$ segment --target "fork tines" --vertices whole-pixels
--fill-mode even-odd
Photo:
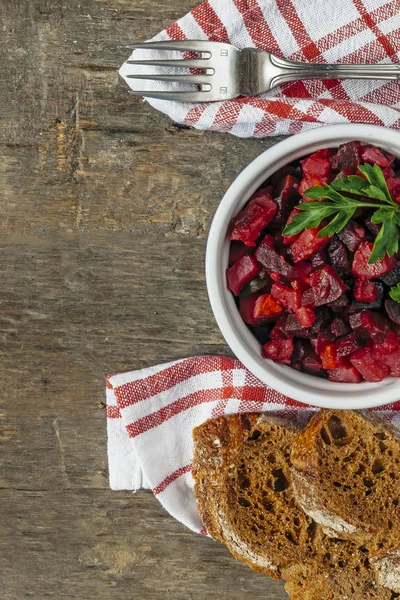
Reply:
[[[199,58],[177,59],[126,60],[127,64],[142,66],[155,66],[160,67],[196,69],[203,72],[199,74],[188,73],[184,74],[129,74],[125,76],[130,79],[153,81],[172,82],[176,82],[199,86],[201,88],[193,92],[187,91],[169,91],[151,92],[132,90],[133,95],[144,96],[155,98],[193,102],[199,101],[199,94],[207,92],[211,89],[209,78],[214,74],[215,70],[208,66],[212,54],[206,41],[183,40],[181,41],[164,41],[133,44],[127,47],[131,49],[137,49],[171,51],[196,53]]]

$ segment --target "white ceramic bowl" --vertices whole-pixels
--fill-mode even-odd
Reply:
[[[317,128],[288,138],[267,150],[249,164],[234,181],[222,199],[212,223],[207,244],[206,265],[207,288],[212,309],[218,325],[225,339],[236,356],[256,377],[279,392],[304,403],[316,406],[343,409],[359,409],[384,405],[400,399],[400,379],[389,378],[379,383],[366,383],[354,384],[336,383],[300,372],[287,366],[277,364],[262,357],[260,344],[242,320],[231,293],[227,288],[225,272],[228,266],[229,244],[227,229],[231,218],[238,213],[261,184],[272,174],[285,165],[294,160],[326,147],[336,147],[347,141],[358,140],[379,146],[400,158],[400,133],[384,128],[359,124],[349,124]]]

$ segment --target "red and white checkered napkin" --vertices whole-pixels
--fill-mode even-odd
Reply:
[[[150,489],[170,514],[194,531],[205,533],[197,511],[193,491],[193,480],[191,474],[191,462],[193,450],[192,429],[210,418],[230,413],[272,411],[295,421],[302,426],[307,422],[311,411],[315,410],[288,398],[266,386],[252,375],[239,361],[228,357],[205,356],[185,359],[136,371],[107,377],[108,456],[111,488],[115,490],[137,490],[141,488]],[[379,411],[400,428],[400,402]]]
[[[157,36],[153,40],[192,39],[229,42],[239,48],[254,47],[294,60],[321,63],[361,63],[400,62],[400,5],[399,0],[207,0]],[[300,132],[320,125],[352,122],[374,124],[400,129],[400,87],[398,82],[333,80],[329,81],[303,81],[287,84],[259,97],[199,105],[194,105],[148,99],[152,106],[168,115],[176,122],[204,129],[226,132],[242,137],[259,137]],[[119,71],[130,87],[137,90],[173,89],[174,84],[164,84],[126,79],[126,73],[133,72],[134,66],[124,64]],[[160,57],[158,52],[141,50],[134,53],[136,59]],[[136,67],[136,73],[155,72],[160,68],[148,68]]]

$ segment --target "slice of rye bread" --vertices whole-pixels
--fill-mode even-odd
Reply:
[[[304,561],[309,553],[313,552],[313,541],[316,525],[301,509],[295,499],[290,478],[290,452],[297,433],[294,429],[278,420],[258,414],[224,416],[208,421],[195,429],[193,433],[194,442],[193,475],[195,482],[195,494],[199,512],[205,527],[210,535],[224,543],[234,556],[257,571],[265,573],[275,579],[280,579],[282,567]]]
[[[370,564],[371,558],[366,548],[358,546],[347,540],[332,539],[325,537],[320,537],[320,553],[318,561],[310,561],[306,564],[300,565],[294,565],[284,570],[283,574],[287,581],[285,589],[292,600],[393,600],[399,597],[397,594],[378,584]]]
[[[313,416],[306,428],[300,433],[294,442],[291,457],[291,473],[296,497],[305,512],[326,529],[327,534],[352,539],[371,546],[378,536],[391,537],[390,545],[400,547],[400,453],[399,434],[369,412],[322,410]]]

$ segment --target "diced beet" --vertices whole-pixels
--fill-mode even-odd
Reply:
[[[291,368],[296,369],[294,370],[302,371],[302,363],[298,362],[294,362],[291,358],[291,362],[290,364]]]
[[[294,348],[291,359],[291,363],[302,363],[304,359],[308,354],[313,352],[313,351],[307,340],[303,340],[297,339],[299,340],[294,341]]]
[[[360,326],[361,328],[361,312],[355,312],[349,316],[349,320],[350,326],[353,330],[358,329]]]
[[[326,327],[327,323],[330,323],[332,319],[332,312],[325,306],[321,306],[323,307],[319,307],[314,311],[316,315],[316,319],[313,325],[311,330],[313,336],[316,336]]]
[[[272,175],[271,175],[269,179],[270,183],[274,186],[278,185],[280,181],[288,175],[292,175],[293,176],[295,172],[295,167],[291,165],[286,165],[280,169]]]
[[[275,231],[272,236],[273,242],[273,244],[275,248],[284,250],[285,246],[283,242],[283,237],[281,233],[281,231]],[[271,226],[274,225],[275,227],[275,218],[271,224]]]
[[[313,346],[315,351],[320,356],[322,352],[327,345],[331,345],[335,340],[335,336],[330,329],[321,329],[316,338],[316,342]]]
[[[259,245],[264,244],[268,246],[272,249],[275,249],[274,242],[273,238],[271,234],[266,234]]]
[[[383,174],[386,181],[389,179],[393,178],[396,175],[394,171],[391,166],[387,166],[382,169]]]
[[[393,353],[397,348],[399,344],[399,340],[397,336],[393,331],[389,331],[387,335],[384,340],[380,343],[374,343],[374,354],[379,361],[384,356]]]
[[[263,294],[259,297],[258,297],[255,303],[253,314],[255,321],[258,322],[266,320],[276,319],[282,312],[282,308],[275,300],[270,294]]]
[[[265,325],[257,326],[253,326],[251,329],[256,338],[261,345],[263,345],[269,341],[270,339],[270,335],[271,327],[267,324],[263,324]]]
[[[354,284],[353,293],[356,300],[360,302],[374,302],[380,296],[380,292],[375,282],[365,279],[357,279]]]
[[[357,141],[353,142],[348,142],[339,146],[336,155],[331,157],[331,164],[333,169],[339,171],[346,169],[346,176],[356,173],[358,165],[360,164],[360,155],[361,143]]]
[[[314,294],[315,306],[320,306],[336,300],[345,292],[347,288],[334,269],[331,266],[327,265],[326,266],[310,275],[309,282]]]
[[[390,319],[390,320],[399,325],[400,325],[400,303],[397,302],[393,300],[388,299],[386,300],[385,301],[385,307],[387,314]]]
[[[346,248],[343,243],[336,238],[334,238],[329,245],[327,250],[330,262],[332,266],[336,271],[339,275],[343,276],[347,275],[351,273],[351,265],[348,257]]]
[[[320,356],[322,363],[323,368],[328,370],[337,368],[339,366],[339,362],[336,353],[336,348],[335,344],[328,344],[321,350]]]
[[[328,243],[331,239],[331,237],[318,237],[318,233],[322,230],[322,226],[302,231],[298,238],[292,243],[291,248],[293,260],[296,263],[305,260]]]
[[[295,279],[295,272],[294,267],[289,264],[274,248],[270,246],[270,241],[271,237],[267,234],[261,242],[255,253],[254,257],[261,266],[269,272],[276,272],[289,279]]]
[[[260,269],[252,256],[244,256],[231,267],[226,272],[228,287],[235,295],[239,295],[244,286],[259,273]]]
[[[397,202],[400,203],[400,179],[397,177],[390,177],[386,179],[387,185],[392,198]]]
[[[271,340],[273,340],[277,338],[281,338],[294,337],[287,333],[286,329],[286,325],[288,317],[288,315],[286,314],[282,314],[278,319],[273,328],[271,331],[270,336]]]
[[[365,329],[368,333],[373,341],[379,343],[383,342],[388,334],[389,330],[389,326],[387,321],[384,315],[370,311],[363,311],[360,316],[361,327]]]
[[[312,335],[312,328],[305,328],[300,325],[294,315],[288,313],[285,325],[285,331],[287,335],[291,337],[310,338]]]
[[[348,296],[347,298],[346,294],[342,294],[338,299],[326,305],[335,313],[342,313],[348,305],[349,303]]]
[[[399,339],[399,344],[400,342],[400,325],[399,325],[395,323],[391,323],[391,328],[395,333]]]
[[[320,268],[324,266],[328,262],[326,254],[324,250],[318,250],[317,252],[313,253],[310,257],[310,261],[313,268]]]
[[[303,306],[303,307],[297,309],[295,313],[296,318],[298,322],[301,326],[306,328],[308,327],[312,327],[316,319],[316,316],[313,310],[307,307]]]
[[[357,369],[349,364],[342,366],[329,370],[328,375],[328,379],[333,382],[350,383],[360,383],[361,379],[360,374]]]
[[[257,300],[261,293],[260,293],[244,298],[240,298],[239,303],[239,311],[242,318],[245,323],[249,325],[256,325],[256,320],[254,317],[254,310],[255,304]]]
[[[281,276],[280,275],[279,273],[272,271],[270,274],[271,279],[275,281],[279,281]]]
[[[347,224],[337,235],[343,243],[351,252],[355,252],[355,251],[365,237],[365,230],[354,221],[350,220]]]
[[[344,167],[344,168],[340,170],[334,178],[334,181],[338,179],[347,177],[352,174],[353,174],[353,170],[349,167]]]
[[[345,322],[341,319],[339,318],[335,318],[331,324],[330,328],[332,332],[333,335],[337,338],[341,337],[348,333],[349,329]]]
[[[233,241],[230,246],[229,259],[229,266],[231,266],[238,261],[244,256],[253,254],[254,248],[247,246],[241,242],[237,241]]]
[[[271,359],[277,362],[285,364],[290,364],[290,361],[294,348],[293,340],[291,339],[277,338],[263,346],[263,356],[268,359]]]
[[[383,283],[389,287],[391,287],[396,286],[399,282],[400,284],[400,264],[397,264],[387,273],[380,278]]]
[[[384,289],[383,285],[379,282],[375,282],[376,287],[380,295],[372,302],[364,302],[352,301],[349,310],[350,313],[358,312],[364,310],[381,309],[383,304],[383,295]],[[366,279],[362,281],[367,281]]]
[[[278,183],[274,190],[274,200],[278,208],[277,212],[274,218],[273,223],[274,227],[283,227],[286,223],[292,210],[300,201],[301,197],[298,191],[300,181],[291,175],[287,175]]]
[[[311,288],[304,290],[302,297],[302,306],[311,307],[311,308],[315,308],[315,299],[313,290]]]
[[[311,346],[309,341],[305,339],[299,339],[294,342],[294,349],[291,360],[291,366],[312,374],[319,374],[322,369],[322,363],[320,358],[315,353]]]
[[[359,349],[350,356],[350,361],[355,368],[359,371],[366,381],[371,382],[380,382],[388,376],[390,375],[390,367],[387,365],[377,360],[373,352],[373,343],[370,343]]]
[[[282,313],[282,309],[275,301],[270,294],[263,294],[259,293],[245,298],[240,298],[239,305],[239,310],[244,322],[250,325],[261,325],[267,322],[274,320]]]
[[[330,156],[329,158],[331,166],[331,167],[334,171],[338,171],[340,168],[338,158],[338,154],[336,151],[336,153]]]
[[[307,283],[302,279],[297,279],[293,281],[291,281],[291,286],[292,288],[301,292],[301,295],[309,287]]]
[[[317,374],[322,371],[323,368],[321,359],[314,352],[310,355],[305,357],[303,361],[303,367],[305,371],[311,374]]]
[[[399,348],[394,352],[385,356],[385,361],[386,365],[390,368],[390,375],[393,377],[400,377],[400,348]]]
[[[310,263],[305,261],[301,261],[294,266],[295,270],[296,280],[299,280],[303,282],[306,280],[312,271],[313,267]]]
[[[369,279],[378,278],[387,273],[396,266],[397,262],[394,256],[390,257],[386,255],[383,260],[380,260],[372,264],[368,264],[368,261],[371,255],[373,247],[373,242],[362,242],[356,252],[355,251],[352,267],[352,272],[357,278],[364,279]]]
[[[230,226],[230,239],[241,241],[249,246],[254,246],[262,231],[271,221],[277,210],[277,206],[270,196],[264,190],[257,191],[247,206],[232,219]]]
[[[331,166],[329,158],[329,149],[323,149],[312,154],[301,162],[302,166],[303,178],[300,184],[299,191],[302,195],[308,189],[317,185],[322,185],[329,182],[331,170]],[[306,196],[305,201],[311,201]]]
[[[275,282],[272,286],[271,290],[271,294],[276,301],[289,312],[294,313],[301,305],[301,291],[290,288],[279,282]]]
[[[364,222],[365,225],[374,236],[375,238],[380,231],[381,225],[373,223],[372,222],[368,217]]]
[[[272,284],[270,278],[262,278],[258,276],[253,279],[244,287],[240,293],[241,298],[247,297],[256,293],[263,290],[263,293],[270,292],[271,286]]]
[[[300,234],[295,234],[297,235],[290,236],[284,235],[283,238],[283,243],[287,245],[292,243],[299,238]],[[293,216],[301,213],[301,211],[295,208],[291,211],[291,212],[288,218],[286,225],[290,224]]]
[[[368,163],[375,164],[382,168],[386,167],[388,165],[388,161],[382,152],[378,148],[371,146],[363,146],[361,149],[361,160]]]
[[[349,356],[355,352],[360,347],[360,343],[358,341],[357,333],[353,331],[353,332],[346,335],[339,339],[335,343],[336,347],[336,351],[337,357],[343,358]]]

